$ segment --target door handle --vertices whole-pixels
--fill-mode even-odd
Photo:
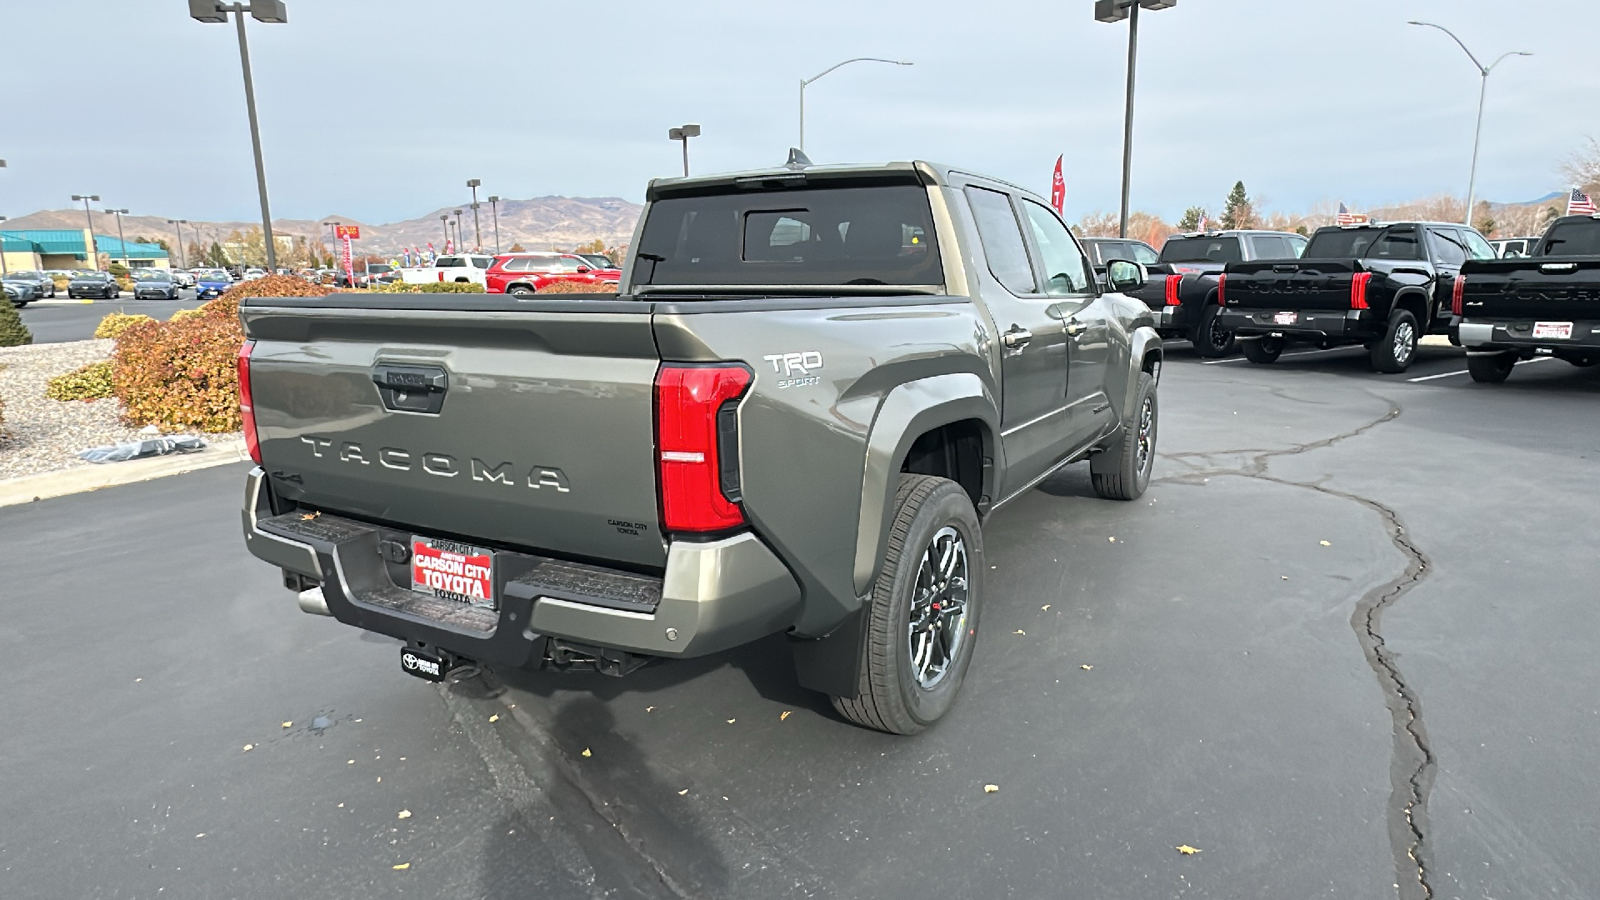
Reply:
[[[1069,336],[1076,336],[1081,334],[1088,329],[1088,325],[1074,320],[1069,320],[1064,329],[1065,333]]]
[[[1029,331],[1013,325],[1012,329],[1002,334],[1001,339],[1002,343],[1006,348],[1015,350],[1020,349],[1032,341],[1033,334]]]

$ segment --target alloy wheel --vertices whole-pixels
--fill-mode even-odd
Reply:
[[[1414,349],[1415,341],[1415,331],[1410,322],[1401,322],[1396,330],[1393,346],[1393,354],[1396,361],[1402,364],[1406,363],[1410,358]]]
[[[964,537],[955,527],[945,526],[935,533],[921,557],[909,613],[907,646],[913,679],[921,689],[931,689],[946,677],[968,638],[967,629],[969,590],[968,554]]]

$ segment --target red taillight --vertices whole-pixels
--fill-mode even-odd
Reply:
[[[248,452],[254,462],[261,465],[262,461],[255,419],[250,374],[250,359],[255,346],[255,340],[245,340],[241,346],[237,358],[237,369],[243,434]]]
[[[745,366],[706,366],[662,365],[655,382],[657,445],[663,528],[669,532],[714,532],[742,526],[746,520],[740,504],[737,447],[737,411],[730,402],[742,396],[752,380],[752,373]]]
[[[1179,291],[1182,279],[1182,275],[1168,275],[1166,279],[1165,288],[1165,306],[1176,306],[1180,305]]]
[[[1219,306],[1225,305],[1225,288],[1227,276],[1225,273],[1219,275],[1216,295]]]
[[[1463,315],[1465,276],[1458,273],[1455,279],[1452,290],[1452,298],[1451,305],[1452,313],[1458,316]]]
[[[1371,279],[1371,273],[1356,273],[1352,278],[1350,297],[1350,308],[1354,310],[1363,310],[1369,308],[1366,296],[1369,283]]]

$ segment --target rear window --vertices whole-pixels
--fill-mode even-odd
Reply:
[[[933,285],[943,282],[926,190],[914,184],[747,192],[734,195],[666,198],[652,204],[641,235],[633,282],[642,285]]]
[[[1600,221],[1590,220],[1584,220],[1555,225],[1539,247],[1539,255],[1558,256],[1589,255],[1600,255]]]
[[[1313,259],[1350,259],[1373,258],[1416,260],[1421,258],[1416,231],[1411,225],[1402,227],[1343,229],[1319,231],[1313,236],[1303,255]]]
[[[1243,258],[1238,237],[1198,237],[1192,238],[1174,237],[1167,240],[1160,253],[1160,261],[1164,263],[1183,262],[1202,262],[1225,263],[1241,262]]]

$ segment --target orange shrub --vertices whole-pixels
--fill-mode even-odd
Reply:
[[[552,294],[594,293],[616,294],[617,284],[611,283],[554,282],[536,292],[541,295]]]

